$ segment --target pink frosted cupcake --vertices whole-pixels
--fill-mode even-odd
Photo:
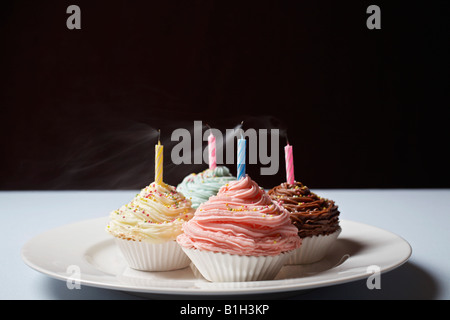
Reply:
[[[220,189],[217,195],[212,197],[198,208],[193,218],[183,225],[183,233],[176,238],[178,242],[198,270],[208,281],[242,281],[265,280],[273,279],[289,257],[291,253],[302,244],[296,227],[292,225],[288,212],[273,202],[264,190],[259,187],[252,179],[247,176],[240,180],[231,182]]]

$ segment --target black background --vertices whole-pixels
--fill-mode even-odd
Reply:
[[[450,187],[448,159],[449,23],[447,1],[272,1],[2,1],[0,16],[0,113],[1,121],[0,190],[47,189],[137,189],[153,181],[156,130],[161,129],[165,153],[164,181],[175,186],[186,174],[206,169],[206,165],[172,165],[170,157],[172,131],[177,128],[193,129],[194,119],[224,131],[244,121],[244,128],[277,128],[287,133],[294,150],[296,178],[313,188],[435,188]],[[280,139],[280,172],[273,176],[259,176],[259,165],[248,165],[247,171],[260,185],[269,188],[285,180],[283,150],[285,136]],[[381,6],[381,30],[368,30],[366,9],[371,3]],[[81,7],[81,30],[68,30],[66,9],[72,3]]]

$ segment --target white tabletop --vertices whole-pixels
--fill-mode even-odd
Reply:
[[[379,227],[392,232],[406,239],[412,247],[413,253],[408,262],[394,270],[381,275],[381,288],[369,290],[364,280],[321,288],[285,298],[292,299],[450,299],[450,256],[449,252],[450,236],[448,230],[450,223],[450,189],[418,189],[405,190],[391,189],[337,190],[312,190],[320,195],[335,200],[340,209],[342,219],[357,221]],[[141,299],[130,294],[118,291],[84,286],[79,290],[69,290],[65,282],[50,278],[28,267],[22,260],[20,251],[23,245],[35,236],[50,229],[74,222],[106,216],[113,210],[128,202],[138,191],[130,191],[0,191],[0,204],[2,218],[2,240],[0,244],[3,257],[0,267],[0,299]]]

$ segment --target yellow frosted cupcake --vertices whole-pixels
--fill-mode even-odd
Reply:
[[[119,247],[130,267],[134,269],[146,271],[168,271],[187,267],[191,262],[176,241],[177,236],[181,234],[183,223],[191,219],[195,211],[191,206],[191,201],[185,198],[183,194],[176,191],[175,187],[162,183],[153,183],[142,189],[131,202],[110,213],[110,221],[105,230],[114,236]]]

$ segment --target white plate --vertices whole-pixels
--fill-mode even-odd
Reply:
[[[285,265],[274,280],[268,281],[214,283],[207,281],[190,268],[167,272],[147,272],[137,271],[129,268],[110,235],[104,231],[108,218],[101,218],[71,224],[54,229],[37,236],[24,245],[22,252],[23,259],[28,266],[49,276],[73,283],[78,279],[80,285],[99,287],[143,294],[183,296],[208,296],[249,295],[285,293],[344,283],[369,277],[373,271],[372,266],[376,266],[380,272],[387,272],[403,264],[411,256],[411,247],[404,239],[390,232],[364,224],[341,219],[342,232],[329,255],[320,262],[309,265]]]

